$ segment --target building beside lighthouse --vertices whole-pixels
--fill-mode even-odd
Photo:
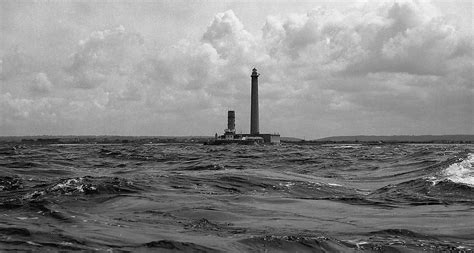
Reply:
[[[236,116],[235,111],[232,110],[228,111],[227,129],[225,129],[223,135],[215,135],[215,139],[207,142],[204,144],[211,145],[216,145],[236,143],[243,144],[275,143],[280,143],[280,135],[276,133],[270,134],[269,133],[265,134],[260,133],[259,128],[259,113],[258,90],[258,78],[260,74],[258,73],[256,68],[253,68],[251,76],[251,95],[250,118],[250,134],[236,134],[235,127],[235,118]]]

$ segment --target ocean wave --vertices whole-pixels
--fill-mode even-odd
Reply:
[[[8,168],[30,168],[41,167],[41,164],[36,162],[24,161],[16,161],[9,163],[4,163],[0,165],[3,166],[4,166]]]
[[[197,171],[214,170],[225,170],[225,166],[218,163],[209,163],[211,164],[203,163],[199,163],[197,164],[186,166],[183,167],[183,170],[192,171]]]
[[[444,170],[442,176],[446,179],[456,183],[459,183],[474,187],[474,153],[469,153],[467,158],[458,163],[454,163]]]
[[[98,194],[129,193],[133,193],[142,190],[130,181],[117,177],[109,178],[111,177],[97,178],[87,176],[84,177],[65,179],[55,184],[48,189],[48,192],[56,192],[67,195],[82,193],[85,194]]]
[[[474,188],[447,180],[438,181],[435,185],[431,180],[425,178],[420,178],[393,185],[388,185],[377,190],[368,195],[368,199],[374,199],[383,201],[387,203],[391,203],[413,205],[426,205],[441,204],[445,205],[455,203],[474,204]]]
[[[19,189],[23,187],[23,183],[22,179],[17,176],[0,176],[0,192],[3,191],[9,191]]]
[[[471,248],[458,242],[449,242],[441,240],[435,236],[412,231],[407,229],[391,228],[393,229],[386,229],[367,233],[365,240],[361,238],[357,241],[351,241],[351,243],[355,243],[358,250],[373,252],[452,252],[472,252]]]
[[[0,227],[0,244],[3,250],[3,251],[22,252],[46,252],[69,251],[106,251],[106,248],[98,249],[94,242],[85,240],[63,233],[43,231],[39,228],[29,229],[18,227]]]
[[[101,178],[86,177],[82,177],[62,179],[54,183],[50,184],[43,183],[35,185],[31,187],[24,187],[22,179],[15,177],[0,177],[0,192],[3,192],[0,196],[0,208],[9,209],[24,208],[42,209],[50,203],[56,203],[68,200],[67,196],[76,197],[81,195],[85,196],[94,195],[102,195],[107,194],[116,195],[139,192],[143,189],[129,181],[118,177],[111,178],[107,177]]]
[[[159,251],[172,252],[221,252],[218,250],[214,249],[200,245],[188,242],[182,242],[170,240],[160,240],[158,241],[154,241],[143,244],[143,246]]]
[[[0,227],[0,251],[111,251],[265,252],[351,252],[366,251],[371,252],[472,251],[472,209],[474,205],[474,188],[472,184],[473,145],[385,145],[336,148],[332,146],[284,144],[277,146],[203,146],[194,144],[138,145],[96,145],[83,146],[30,145],[17,150],[9,146],[0,147],[0,207],[3,223]]]
[[[327,200],[347,203],[352,204],[369,205],[384,206],[385,204],[381,202],[367,199],[365,194],[353,188],[334,183],[299,180],[289,180],[265,178],[255,175],[228,175],[223,174],[215,176],[199,177],[183,175],[178,175],[170,177],[169,184],[171,188],[178,189],[184,191],[196,192],[215,195],[226,194],[240,195],[244,194],[259,195],[274,195],[288,198],[314,200]]]
[[[232,223],[222,223],[209,221],[209,220],[205,218],[201,218],[201,219],[190,221],[192,222],[186,223],[185,222],[184,228],[187,230],[197,231],[203,233],[213,233],[223,235],[242,234],[248,231],[244,228],[234,227]]]
[[[324,236],[298,235],[266,235],[264,236],[260,236],[252,237],[240,240],[239,242],[250,247],[247,251],[254,252],[342,252],[353,251],[354,245],[346,244],[338,240],[329,238]]]

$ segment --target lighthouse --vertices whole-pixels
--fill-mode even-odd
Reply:
[[[224,130],[224,135],[219,136],[216,134],[214,139],[208,141],[203,144],[207,145],[213,145],[234,144],[232,143],[241,144],[262,144],[267,143],[272,144],[276,144],[280,143],[280,135],[277,133],[260,133],[259,128],[259,115],[258,92],[258,78],[260,74],[258,73],[256,68],[253,68],[251,75],[251,96],[250,129],[250,133],[246,134],[241,133],[237,134],[235,130],[235,111],[231,110],[228,113],[227,129]]]
[[[250,129],[250,135],[258,135],[259,133],[259,114],[258,93],[258,79],[259,75],[256,68],[253,68],[251,76],[251,108]]]

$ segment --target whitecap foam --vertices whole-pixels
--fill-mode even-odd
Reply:
[[[453,182],[465,184],[470,186],[474,186],[474,171],[473,167],[474,163],[474,154],[470,153],[467,158],[460,162],[451,165],[443,171],[445,178]]]

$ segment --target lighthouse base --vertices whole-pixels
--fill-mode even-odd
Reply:
[[[219,136],[214,139],[206,141],[204,144],[207,145],[215,145],[238,144],[251,145],[254,144],[280,144],[280,134],[253,134],[255,135],[247,134],[233,134],[227,133],[224,135]]]

